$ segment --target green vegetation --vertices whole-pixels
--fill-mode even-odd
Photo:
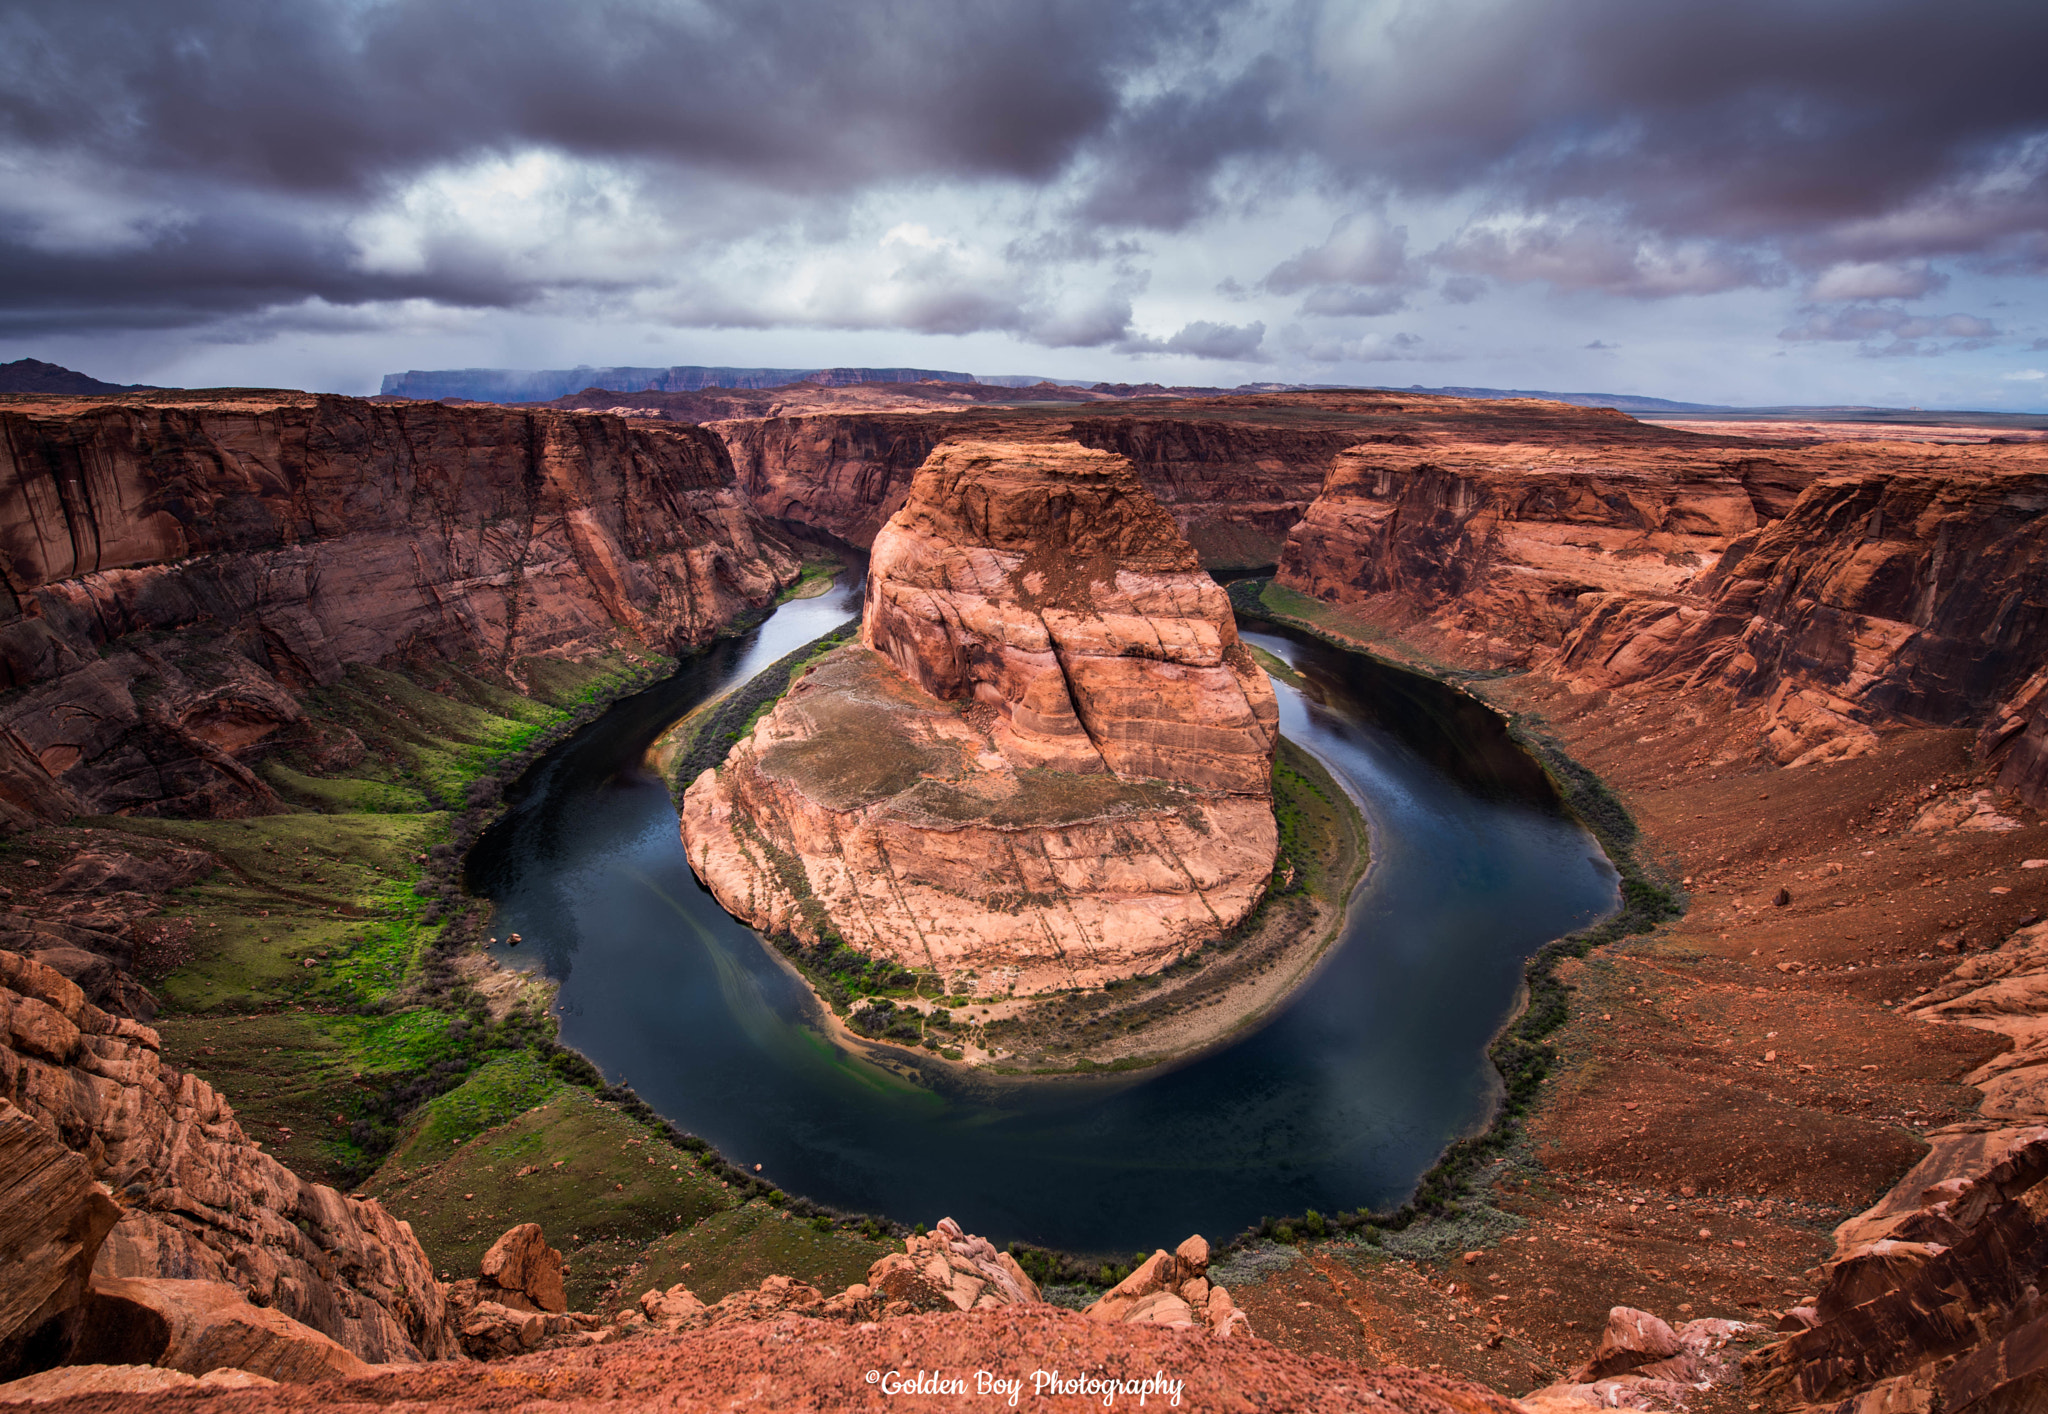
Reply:
[[[857,617],[776,661],[747,682],[695,713],[682,726],[683,743],[670,778],[678,793],[705,770],[721,765],[735,743],[752,730],[754,724],[785,694],[804,668],[817,658],[856,637],[860,626]]]
[[[1263,648],[1253,645],[1247,645],[1254,659],[1271,677],[1298,689],[1306,686],[1307,680],[1285,661]]]
[[[535,1220],[571,1258],[570,1297],[586,1307],[652,1242],[747,1201],[795,1214],[787,1225],[865,1252],[895,1225],[829,1213],[731,1165],[555,1043],[545,983],[476,966],[486,912],[458,883],[463,857],[495,813],[504,785],[610,699],[675,668],[672,659],[618,653],[579,663],[532,659],[514,666],[530,697],[493,684],[478,663],[429,665],[401,672],[361,667],[307,696],[308,726],[259,767],[284,811],[242,820],[100,820],[80,822],[94,845],[154,852],[169,844],[206,849],[226,867],[168,899],[136,964],[165,1005],[157,1021],[168,1060],[203,1077],[230,1098],[245,1131],[306,1177],[373,1192],[413,1226],[436,1267],[463,1276],[508,1225]],[[787,679],[817,644],[783,663]]]
[[[457,1276],[474,1274],[483,1253],[509,1226],[535,1221],[568,1258],[567,1282],[572,1308],[591,1309],[639,1250],[657,1238],[697,1223],[734,1202],[723,1180],[708,1171],[698,1154],[670,1143],[613,1105],[556,1079],[551,1097],[481,1130],[462,1134],[469,1124],[546,1087],[549,1074],[542,1066],[520,1072],[518,1062],[498,1062],[480,1069],[463,1087],[430,1103],[427,1115],[366,1188],[407,1220],[438,1267]]]
[[[819,597],[828,592],[835,581],[847,568],[844,562],[836,558],[804,560],[799,579],[784,589],[776,602],[780,604],[795,600]]]
[[[714,1213],[688,1228],[653,1241],[639,1255],[626,1296],[683,1283],[708,1304],[732,1292],[756,1286],[767,1276],[778,1274],[813,1285],[830,1295],[865,1279],[872,1263],[901,1246],[884,1238],[878,1226],[873,1234],[800,1220],[764,1202],[756,1201]]]

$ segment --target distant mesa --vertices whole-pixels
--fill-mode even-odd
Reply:
[[[1507,389],[1453,386],[1425,388],[1420,385],[1412,385],[1403,391],[1441,396],[1495,400],[1525,398],[1565,403],[1574,406],[1611,409],[1627,412],[1668,413],[1691,412],[1725,412],[1735,410],[1727,406],[1676,401],[1639,395],[1600,393],[1565,393],[1543,390]]]
[[[67,395],[92,395],[159,390],[153,385],[122,385],[109,383],[55,364],[28,358],[0,365],[0,393],[17,393]]]
[[[708,388],[772,388],[806,381],[828,386],[846,386],[864,383],[978,382],[972,373],[918,368],[755,368],[694,366],[577,368],[558,370],[526,370],[479,368],[409,372],[384,375],[380,395],[426,400],[450,398],[499,403],[547,401],[592,389],[616,392],[688,392]],[[1009,387],[1027,385],[1036,379],[1000,380]]]

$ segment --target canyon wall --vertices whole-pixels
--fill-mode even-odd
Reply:
[[[616,647],[668,651],[707,640],[748,607],[766,604],[799,567],[794,551],[761,525],[735,487],[722,444],[699,428],[629,427],[617,418],[290,394],[77,403],[20,401],[0,409],[0,813],[14,819],[115,812],[209,814],[240,809],[264,793],[242,759],[300,722],[294,692],[336,679],[345,664],[421,656],[467,660],[518,685],[522,660],[541,655],[583,657]]]
[[[1802,764],[1868,751],[1877,727],[1896,720],[1984,727],[1982,749],[2005,760],[2005,785],[2048,804],[2048,678],[2036,677],[2048,660],[2048,448],[1877,444],[1746,447],[1716,438],[1606,445],[1569,437],[1523,445],[1480,442],[1448,429],[1407,433],[1348,449],[1336,459],[1322,494],[1291,533],[1278,576],[1280,584],[1402,632],[1452,660],[1553,672],[1584,692],[1713,688],[1755,712],[1761,749],[1779,764]]]
[[[1278,848],[1269,790],[1278,711],[1268,681],[1237,637],[1226,598],[1125,459],[1065,443],[961,443],[942,445],[919,472],[908,500],[875,540],[861,644],[837,650],[812,666],[721,766],[688,786],[682,825],[692,864],[724,906],[756,926],[818,944],[834,938],[941,976],[950,990],[983,994],[1061,990],[1155,970],[1232,927],[1260,898]]]
[[[1062,437],[1127,458],[1211,570],[1261,567],[1274,564],[1289,529],[1319,492],[1330,458],[1354,441],[1357,433],[1318,423],[1310,406],[1306,426],[1284,418],[1266,420],[1256,407],[1211,408],[1204,403],[1173,413],[1075,415],[1037,410],[804,416],[722,420],[708,424],[725,440],[743,488],[761,514],[866,548],[904,501],[915,473],[941,440],[1022,440]]]

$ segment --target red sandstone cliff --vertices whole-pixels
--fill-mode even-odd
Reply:
[[[835,651],[812,668],[718,770],[705,772],[686,792],[682,828],[693,866],[725,907],[758,926],[819,942],[833,932],[859,948],[940,973],[954,992],[1047,992],[1155,970],[1236,924],[1259,900],[1278,845],[1268,797],[1278,714],[1269,683],[1237,638],[1226,598],[1124,459],[1065,443],[964,443],[943,445],[920,471],[908,502],[876,539],[862,644]]]
[[[1416,428],[1352,447],[1336,459],[1322,494],[1290,535],[1278,582],[1471,662],[1537,667],[1590,692],[1682,685],[1723,690],[1755,708],[1762,748],[1778,763],[1799,764],[1867,751],[1873,727],[1899,720],[1983,727],[1982,749],[2005,757],[2004,784],[2048,804],[2048,729],[2041,673],[2048,657],[2048,453],[2038,448],[1870,444],[1761,448],[1711,438],[1560,435],[1498,440],[1456,425]]]
[[[0,810],[16,818],[94,812],[216,813],[261,792],[238,759],[300,718],[291,692],[335,679],[344,665],[410,654],[471,658],[516,680],[521,660],[536,655],[583,656],[619,645],[665,650],[705,641],[746,607],[766,603],[797,568],[794,553],[761,526],[735,488],[721,443],[697,428],[633,428],[613,417],[296,395],[231,394],[209,400],[25,401],[0,408],[0,715]]]

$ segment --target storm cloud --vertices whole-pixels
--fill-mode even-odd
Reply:
[[[205,339],[414,321],[433,309],[600,318],[637,328],[975,335],[1124,358],[1381,363],[1415,350],[1372,322],[1420,308],[1479,318],[1515,291],[1643,305],[1756,296],[1781,303],[1755,336],[1783,347],[1841,344],[1925,354],[2037,335],[2038,311],[1991,320],[1978,291],[2048,276],[2048,8],[2033,0],[1723,0],[1712,6],[1645,6],[1634,0],[1135,0],[882,0],[852,7],[807,0],[300,0],[288,5],[15,0],[0,28],[0,333],[187,330]],[[1306,321],[1282,349],[1263,341],[1274,319]]]

